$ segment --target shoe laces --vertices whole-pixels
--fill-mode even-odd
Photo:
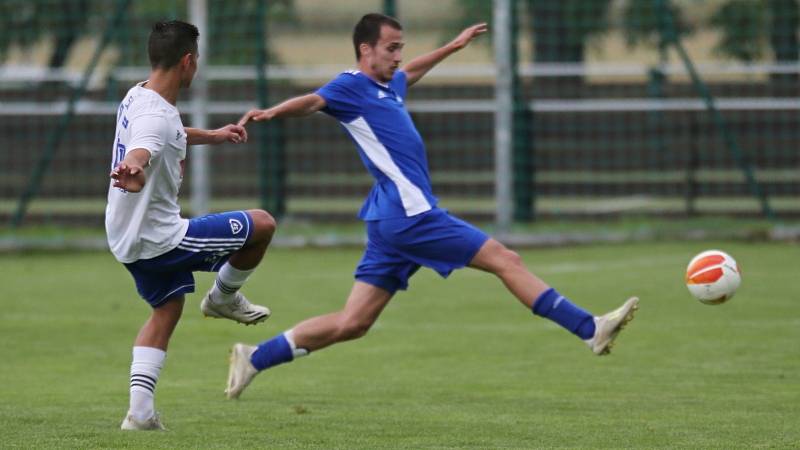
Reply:
[[[246,299],[240,292],[236,292],[234,300],[231,304],[233,308],[249,310],[250,308],[250,303]]]

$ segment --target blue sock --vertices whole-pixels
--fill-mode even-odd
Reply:
[[[251,357],[251,362],[256,369],[260,371],[283,363],[292,361],[294,358],[292,349],[284,334],[280,334],[267,341],[261,343]]]
[[[570,302],[567,298],[558,293],[555,289],[550,288],[539,296],[533,305],[532,310],[534,314],[547,318],[557,323],[582,339],[589,339],[594,335],[595,327],[593,316],[589,313]]]

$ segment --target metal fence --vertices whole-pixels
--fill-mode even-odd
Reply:
[[[145,42],[153,21],[172,17],[199,22],[208,46],[201,46],[202,76],[190,96],[178,100],[186,125],[216,127],[236,120],[246,109],[314,90],[336,74],[355,65],[350,37],[352,25],[366,12],[390,10],[404,23],[406,60],[442,45],[465,24],[482,19],[492,24],[492,35],[442,63],[408,93],[407,105],[426,142],[434,189],[445,208],[474,220],[499,222],[631,216],[682,218],[697,215],[800,217],[800,74],[798,1],[550,1],[520,0],[426,2],[414,0],[359,2],[274,1],[181,1],[7,0],[1,4],[0,76],[0,219],[10,224],[102,225],[116,105],[130,85],[147,77]],[[248,145],[227,145],[189,153],[191,163],[182,192],[186,214],[261,205],[280,216],[319,222],[352,221],[371,183],[351,143],[332,118],[320,114],[253,128]],[[508,26],[499,23],[505,10]]]

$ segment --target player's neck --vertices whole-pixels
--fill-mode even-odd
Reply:
[[[362,62],[363,60],[359,62],[358,67],[359,71],[375,82],[382,85],[386,85],[389,81],[383,81],[373,69],[366,63]]]
[[[180,90],[181,84],[180,78],[172,71],[154,70],[153,69],[147,82],[143,87],[154,91],[172,105],[176,105],[178,94]]]

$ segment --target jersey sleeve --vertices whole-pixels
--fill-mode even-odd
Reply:
[[[345,72],[340,75],[316,91],[316,94],[320,96],[325,100],[326,104],[322,111],[334,117],[341,122],[350,122],[361,115],[361,107],[359,103],[358,86],[358,79],[355,75]]]
[[[404,98],[406,97],[407,89],[407,74],[401,70],[397,70],[394,75],[392,80],[390,83],[391,88],[399,95]]]
[[[130,125],[131,129],[130,136],[127,147],[128,151],[139,148],[147,149],[153,158],[158,155],[166,143],[167,131],[168,130],[167,121],[162,115],[156,114],[143,114],[133,118]]]

